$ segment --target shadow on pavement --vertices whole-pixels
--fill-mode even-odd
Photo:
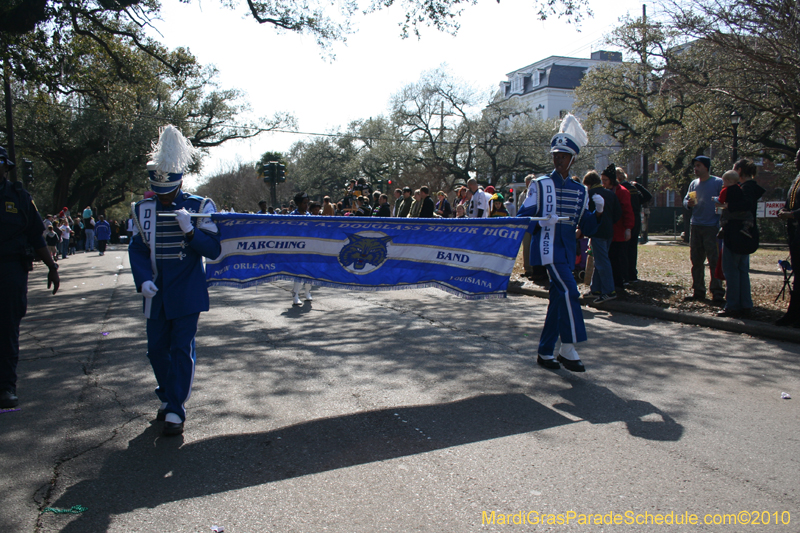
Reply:
[[[667,414],[648,402],[637,400],[628,400],[621,398],[608,389],[585,380],[572,381],[572,388],[558,393],[571,403],[560,403],[553,406],[558,409],[579,417],[593,424],[602,424],[622,421],[626,423],[628,431],[632,436],[657,441],[678,441],[683,433],[683,427]],[[645,418],[653,418],[653,420],[642,420]]]
[[[97,478],[83,481],[69,488],[52,506],[59,508],[69,508],[79,503],[90,509],[68,524],[62,531],[105,531],[112,517],[141,508],[152,508],[164,503],[199,497],[326,471],[417,454],[460,445],[546,429],[571,423],[568,418],[522,394],[500,394],[479,396],[450,403],[386,409],[316,420],[262,433],[224,435],[183,445],[182,438],[164,438],[160,436],[160,424],[154,424],[129,442],[127,449],[111,454],[102,466]]]
[[[160,436],[160,424],[153,424],[132,440],[124,450],[111,454],[102,466],[97,478],[79,482],[54,503],[53,507],[68,508],[78,504],[88,506],[89,510],[68,524],[62,531],[101,531],[106,529],[114,516],[167,503],[219,493],[352,466],[393,459],[476,442],[547,429],[572,423],[569,419],[523,394],[508,393],[478,396],[450,403],[385,409],[310,421],[267,432],[218,436],[184,445],[182,438],[164,438]],[[572,403],[555,406],[583,418],[593,424],[625,420],[632,435],[653,440],[678,440],[683,433],[682,426],[647,402],[622,400],[607,389],[578,380],[561,394]],[[662,415],[662,422],[642,422],[641,417],[654,413]]]

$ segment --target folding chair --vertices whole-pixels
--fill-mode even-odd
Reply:
[[[794,274],[792,266],[789,260],[779,260],[778,265],[781,270],[783,274],[784,280],[783,285],[780,291],[776,297],[775,302],[780,298],[785,300],[785,293],[788,286],[791,290],[790,284]]]

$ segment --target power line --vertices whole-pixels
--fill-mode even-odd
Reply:
[[[326,133],[279,129],[266,129],[235,124],[219,123],[215,127],[250,132],[261,130],[265,133],[277,133],[339,139],[344,138],[351,138],[355,140],[377,142],[428,144],[427,139],[416,139],[404,137],[399,138],[362,136],[350,133]],[[549,147],[549,142],[543,142],[539,139],[527,138],[522,138],[505,144],[509,146]],[[95,108],[88,108],[65,103],[39,102],[35,104],[44,104],[49,106],[81,111],[95,110]],[[141,113],[121,115],[122,118],[134,119],[142,118],[147,119],[164,119],[160,116]],[[434,142],[438,145],[451,145],[468,144],[464,141],[451,141],[444,140]],[[207,122],[196,120],[185,120],[184,122],[200,126],[207,126]],[[587,145],[586,148],[608,148],[604,145]],[[31,103],[22,99],[15,102],[31,105]]]

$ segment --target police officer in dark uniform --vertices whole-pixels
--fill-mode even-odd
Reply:
[[[21,319],[26,314],[28,273],[32,268],[34,257],[41,259],[48,267],[48,290],[52,285],[54,295],[59,287],[58,267],[49,252],[43,239],[44,225],[29,193],[23,189],[20,182],[10,182],[7,178],[9,172],[15,165],[8,157],[6,149],[0,146],[0,181],[2,185],[2,204],[0,211],[0,292],[4,301],[0,307],[0,409],[17,407],[16,383],[17,379],[16,369],[19,357],[19,330]]]

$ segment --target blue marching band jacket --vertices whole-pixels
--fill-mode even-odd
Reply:
[[[551,174],[540,177],[531,182],[526,199],[517,215],[519,217],[540,217],[552,214],[569,219],[560,221],[552,228],[541,228],[535,220],[529,228],[533,236],[530,249],[530,261],[532,265],[543,265],[560,263],[574,266],[576,258],[576,239],[575,230],[577,226],[585,236],[592,236],[598,228],[598,222],[593,212],[588,210],[589,197],[585,186],[569,178],[562,178],[555,169]]]
[[[155,198],[145,199],[131,206],[135,228],[129,250],[130,261],[137,292],[141,292],[142,283],[153,280],[159,292],[151,299],[145,297],[144,308],[145,316],[150,319],[169,320],[209,310],[209,299],[202,257],[214,259],[221,254],[220,232],[210,218],[192,218],[195,229],[193,237],[190,242],[179,226],[176,218],[156,215],[162,212],[172,212],[184,208],[191,213],[212,214],[217,211],[212,200],[179,191],[171,206],[164,206]]]

